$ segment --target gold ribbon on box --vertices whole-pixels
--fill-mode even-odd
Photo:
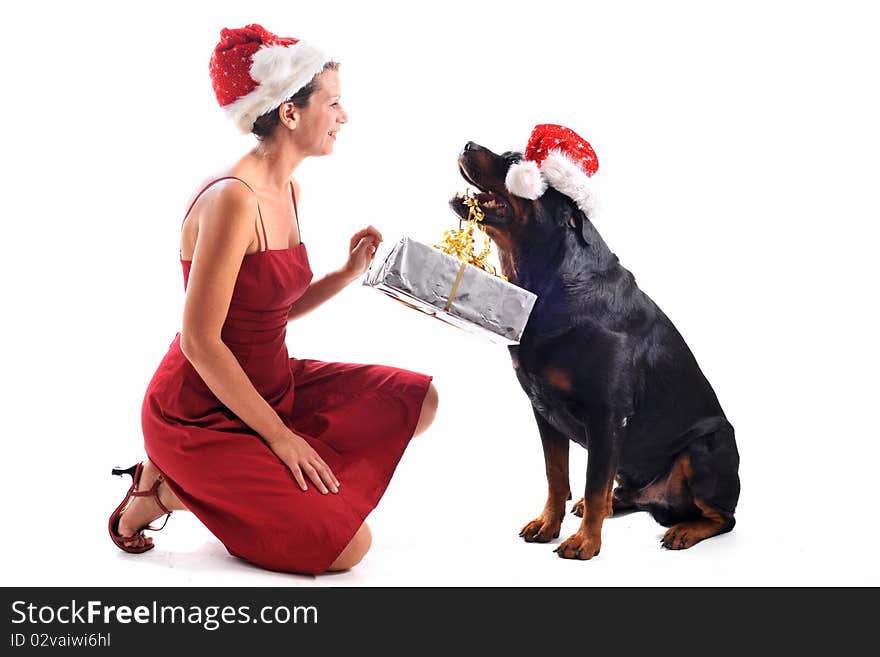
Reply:
[[[458,259],[462,262],[444,310],[448,312],[453,302],[467,265],[470,264],[492,275],[507,281],[507,277],[496,272],[494,267],[486,261],[491,252],[491,243],[484,227],[480,224],[485,216],[477,200],[472,191],[468,190],[464,197],[459,197],[469,209],[468,219],[459,221],[459,228],[445,231],[442,242],[433,246]],[[479,253],[475,255],[475,229],[479,230],[482,235],[483,246]],[[462,221],[467,225],[462,227]]]

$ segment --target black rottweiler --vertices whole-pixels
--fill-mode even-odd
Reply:
[[[528,542],[547,542],[558,537],[567,501],[571,499],[569,479],[569,439],[588,449],[585,495],[572,510],[583,518],[579,530],[556,548],[559,557],[589,560],[600,552],[603,518],[626,511],[649,511],[658,523],[670,528],[660,542],[668,549],[683,549],[735,527],[734,513],[740,492],[739,459],[732,425],[728,422],[714,392],[681,335],[659,307],[638,288],[632,274],[619,263],[584,212],[572,199],[551,187],[533,201],[509,193],[504,181],[510,166],[522,160],[521,152],[495,153],[470,141],[458,156],[462,176],[481,191],[477,195],[488,234],[498,247],[501,269],[511,282],[536,294],[537,300],[519,344],[508,347],[518,380],[529,397],[543,445],[549,494],[541,515],[525,525],[520,534]],[[449,203],[458,216],[466,219],[469,209],[458,196]]]

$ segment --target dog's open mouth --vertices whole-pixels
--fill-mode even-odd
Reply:
[[[467,220],[471,215],[471,208],[474,204],[483,215],[482,222],[488,225],[507,223],[512,214],[510,205],[501,197],[491,192],[481,192],[465,195],[458,194],[449,202],[452,208],[460,218]]]

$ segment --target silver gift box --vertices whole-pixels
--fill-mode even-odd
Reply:
[[[537,297],[532,293],[479,269],[437,249],[406,237],[393,244],[381,246],[364,277],[363,284],[377,289],[409,306],[469,332],[479,334],[498,344],[518,344]],[[456,293],[448,303],[453,289]]]

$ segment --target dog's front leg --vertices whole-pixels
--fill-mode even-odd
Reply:
[[[526,524],[519,534],[525,541],[545,543],[558,537],[565,512],[565,504],[571,497],[569,478],[569,439],[554,427],[533,407],[542,443],[548,487],[548,496],[544,508],[539,517]]]
[[[618,437],[619,423],[615,422],[612,413],[602,413],[602,419],[584,422],[587,428],[588,462],[584,500],[585,508],[581,524],[577,532],[561,543],[555,551],[563,558],[587,560],[597,555],[601,547],[601,532],[604,519],[611,513],[613,483],[617,465]]]

